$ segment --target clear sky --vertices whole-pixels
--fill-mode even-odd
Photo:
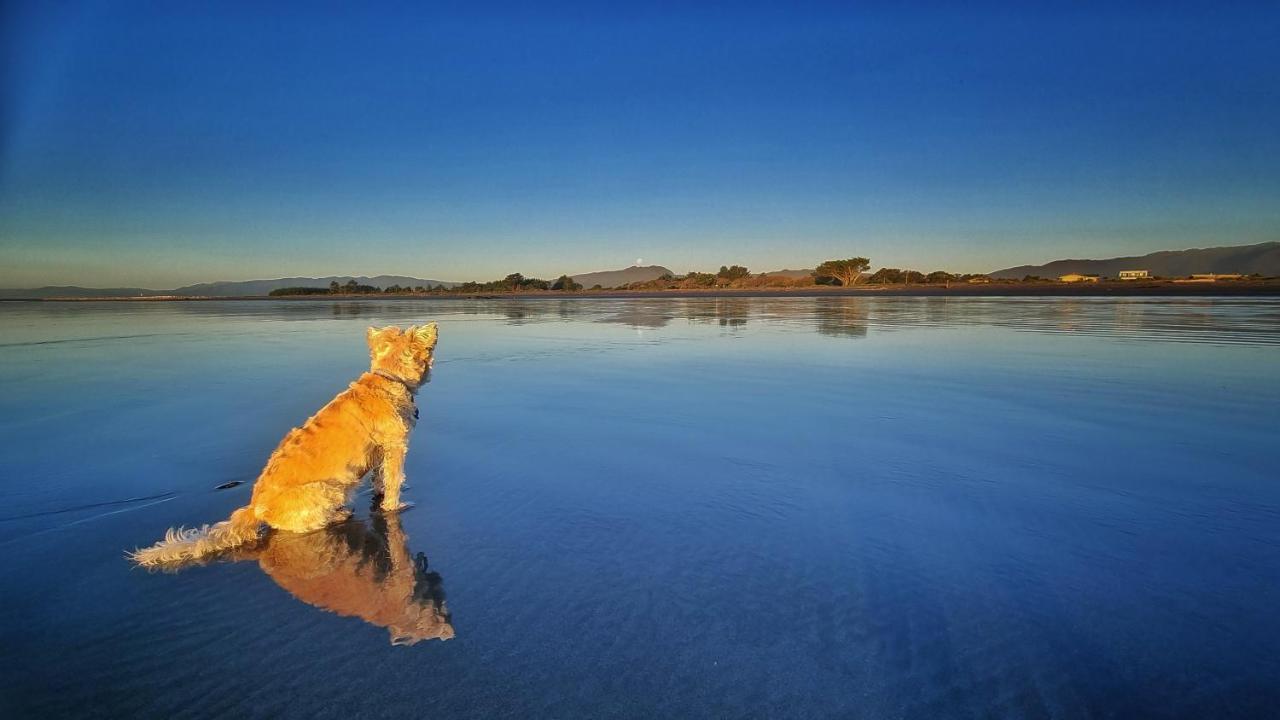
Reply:
[[[639,259],[681,271],[738,263],[756,270],[809,267],[826,258],[867,254],[875,265],[979,272],[1027,262],[1280,240],[1280,3],[1068,4],[753,3],[741,4],[378,3],[76,2],[9,2],[0,21],[0,287],[69,284],[166,288],[197,281],[307,275],[391,273],[446,280],[489,279],[515,271],[541,276],[623,267]]]

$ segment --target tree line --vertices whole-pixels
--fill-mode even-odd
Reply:
[[[568,275],[548,280],[512,273],[501,279],[483,282],[469,281],[450,287],[443,285],[405,287],[394,285],[385,288],[359,284],[354,279],[341,284],[333,280],[328,287],[288,287],[271,291],[271,296],[316,295],[432,294],[471,294],[487,292],[571,292],[583,290],[654,290],[740,288],[789,288],[822,285],[849,286],[864,284],[944,284],[987,280],[983,275],[952,273],[940,270],[927,273],[909,269],[882,267],[869,274],[871,263],[865,256],[823,261],[809,274],[800,276],[771,273],[752,273],[747,267],[739,265],[721,266],[717,273],[691,271],[681,275],[667,273],[656,279],[606,288],[596,285],[588,289]]]
[[[938,270],[926,274],[915,270],[883,267],[870,274],[871,261],[865,256],[823,261],[813,270],[803,275],[772,273],[753,273],[746,267],[738,265],[722,266],[717,273],[691,272],[678,276],[668,274],[654,280],[629,284],[618,289],[641,290],[725,288],[791,288],[823,285],[830,286],[850,286],[864,284],[946,284],[954,282],[987,281],[986,275],[954,273]]]

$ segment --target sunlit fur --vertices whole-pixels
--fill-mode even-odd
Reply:
[[[162,542],[129,555],[139,565],[153,567],[190,561],[207,554],[244,544],[258,537],[262,524],[287,532],[308,532],[345,519],[351,514],[346,505],[365,474],[372,470],[383,511],[398,511],[409,432],[417,421],[414,395],[431,366],[438,333],[435,323],[402,331],[399,327],[368,328],[367,339],[372,359],[371,368],[300,427],[289,432],[271,456],[255,484],[249,505],[233,512],[228,520],[196,529],[170,529]]]

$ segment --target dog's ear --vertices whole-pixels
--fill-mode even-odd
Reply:
[[[411,328],[411,331],[416,341],[429,348],[434,346],[438,335],[437,324],[433,322],[416,328]]]
[[[368,327],[366,335],[368,345],[371,351],[377,351],[380,347],[385,345],[388,341],[400,333],[399,327],[393,326],[388,326],[380,329],[372,327]]]

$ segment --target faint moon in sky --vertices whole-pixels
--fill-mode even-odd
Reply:
[[[642,264],[643,262],[643,258],[636,258],[635,263],[637,266]]]

